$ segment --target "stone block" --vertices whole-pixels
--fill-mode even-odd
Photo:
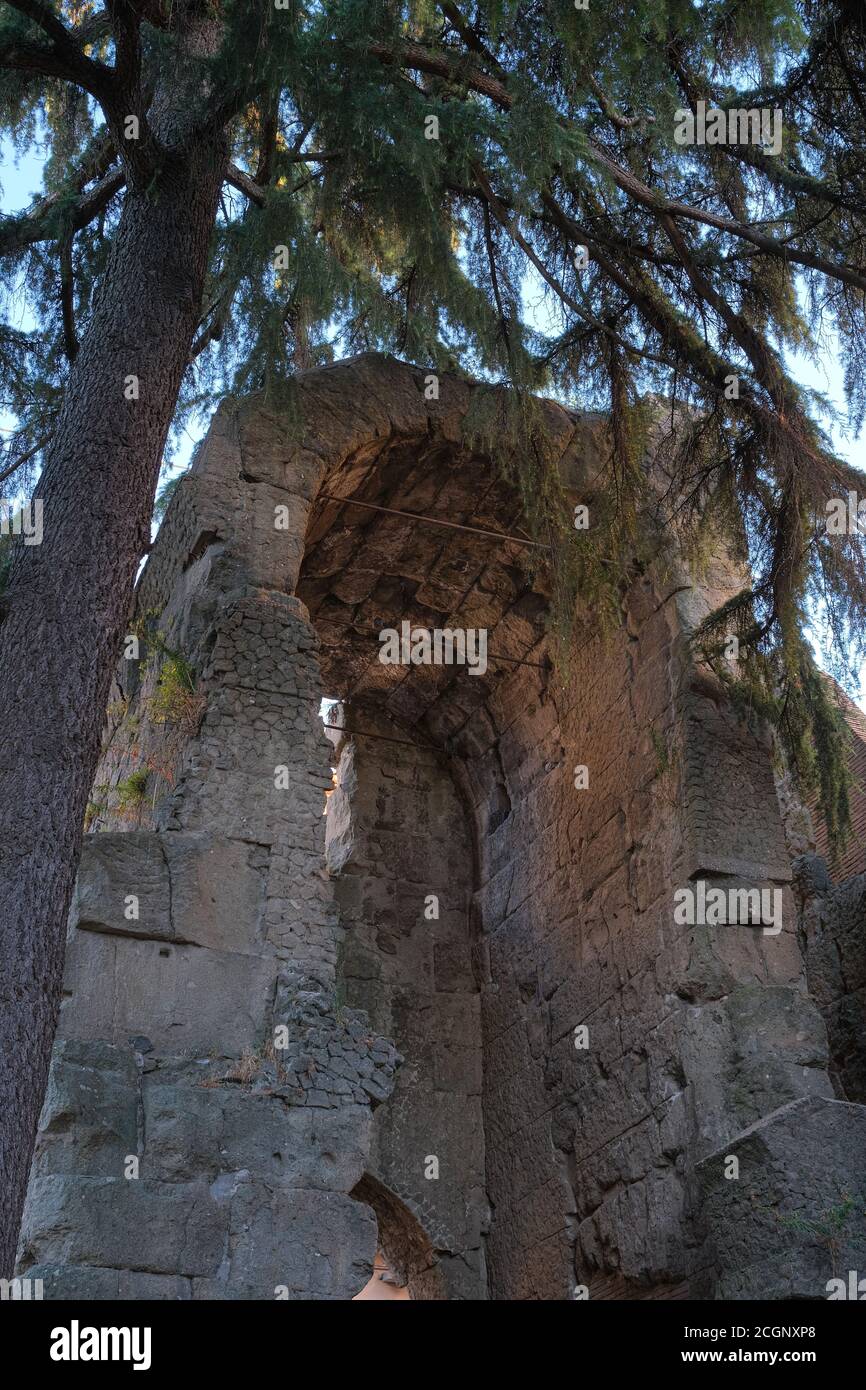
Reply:
[[[136,936],[170,938],[172,934],[168,867],[159,836],[152,832],[123,832],[85,835],[70,919],[72,925],[80,929]],[[127,904],[129,895],[137,898],[137,905]],[[137,916],[127,916],[134,905],[137,909]]]
[[[32,1179],[20,1247],[23,1274],[32,1265],[89,1265],[193,1277],[216,1274],[223,1258],[228,1232],[228,1211],[214,1199],[204,1178],[192,1183],[160,1184],[145,1179],[103,1178],[54,1174]]]
[[[696,1169],[703,1195],[703,1213],[714,1244],[718,1299],[801,1300],[827,1299],[830,1291],[829,1281],[852,1270],[866,1272],[866,1225],[863,1218],[863,1198],[866,1191],[866,1106],[814,1097],[794,1101],[762,1119],[702,1161]],[[737,1158],[739,1175],[736,1179],[725,1176],[731,1158]]]
[[[280,1097],[253,1091],[241,1085],[193,1086],[187,1081],[168,1081],[157,1072],[145,1077],[143,1090],[145,1142],[144,1160],[149,1170],[167,1180],[192,1180],[199,1174],[215,1180],[221,1172],[247,1170],[273,1185],[349,1192],[363,1174],[369,1142],[371,1118],[368,1108],[352,1105],[317,1113],[302,1107],[288,1107]]]
[[[139,1073],[132,1046],[115,1046],[99,1041],[60,1040],[55,1046],[49,1080],[40,1120],[32,1171],[33,1175],[48,1173],[88,1175],[117,1178],[123,1175],[125,1158],[138,1152]]]

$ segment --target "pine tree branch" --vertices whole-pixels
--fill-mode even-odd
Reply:
[[[32,72],[47,76],[64,78],[80,86],[101,103],[111,92],[114,79],[111,69],[85,55],[72,32],[66,28],[58,16],[39,0],[5,0],[9,5],[40,28],[48,41],[47,45],[28,39],[7,38],[0,48],[0,67]]]
[[[469,49],[478,53],[494,72],[503,77],[507,75],[505,70],[495,56],[488,48],[481,37],[465,18],[452,0],[440,0],[440,8],[445,16],[453,26]]]
[[[214,315],[207,327],[198,334],[191,346],[188,361],[189,366],[211,342],[219,341],[222,335],[230,307],[230,303]]]
[[[507,358],[512,375],[514,375],[514,362],[510,335],[506,316],[501,296],[491,226],[489,201],[485,199],[483,206],[485,244],[492,287]]]
[[[620,188],[641,204],[657,215],[665,214],[688,219],[717,229],[748,242],[764,252],[791,263],[803,265],[815,269],[828,276],[866,291],[866,278],[847,265],[829,261],[812,253],[796,251],[788,244],[732,219],[699,209],[679,201],[661,198],[631,172],[622,169],[596,142],[589,140],[594,160],[608,172]]]
[[[259,155],[254,176],[255,183],[261,186],[269,184],[272,177],[279,130],[279,98],[272,98],[261,122]]]
[[[837,208],[853,213],[860,217],[866,217],[866,203],[842,192],[825,181],[801,171],[793,170],[781,160],[764,155],[757,146],[739,145],[729,145],[715,148],[723,150],[726,158],[745,163],[762,174],[772,183],[788,192],[822,200]]]
[[[607,94],[588,69],[584,68],[582,72],[583,77],[595,95],[603,114],[620,130],[629,130],[639,126],[645,121],[652,123],[656,118],[651,115],[644,117],[626,117],[621,114]]]
[[[73,48],[76,53],[80,52],[74,39],[58,15],[39,0],[5,0],[11,7],[17,10],[39,26],[50,40],[56,49],[62,52]]]
[[[259,207],[264,207],[266,202],[267,190],[242,170],[235,163],[229,163],[226,169],[225,180],[228,184],[244,194],[249,200]]]
[[[74,361],[79,349],[79,345],[76,333],[74,307],[74,281],[72,257],[73,236],[71,232],[61,240],[59,249],[60,271],[60,296],[64,346],[65,355],[70,364]]]
[[[732,376],[741,377],[743,373],[707,342],[699,339],[656,284],[646,281],[641,272],[621,258],[613,262],[587,228],[576,223],[551,194],[544,192],[541,198],[553,221],[576,243],[587,245],[600,269],[632,299],[644,319],[676,353],[678,358],[694,367],[699,380],[722,397]],[[755,337],[757,363],[753,363],[758,380],[777,408],[773,408],[745,383],[741,388],[738,402],[762,434],[771,429],[795,460],[807,459],[817,475],[829,462],[814,449],[809,437],[809,426],[800,406],[796,387],[783,371],[778,361],[766,362],[761,356],[761,342]],[[789,485],[791,477],[790,464],[785,463],[783,471]]]
[[[472,169],[479,184],[480,192],[469,189],[456,189],[463,196],[482,197],[488,201],[493,215],[564,305],[573,311],[585,324],[608,337],[621,351],[664,368],[669,368],[670,362],[656,354],[639,348],[616,333],[612,326],[597,318],[586,305],[582,305],[571,295],[550,271],[520,231],[515,218],[508,216],[508,205],[502,202],[492,189],[489,179],[481,166],[475,163]]]
[[[242,193],[257,206],[264,207],[269,189],[233,163],[229,163],[226,170],[225,181]],[[323,151],[306,153],[292,153],[280,156],[278,164],[307,163],[323,163],[341,159],[344,155],[339,151]],[[291,191],[298,191],[308,180],[304,180],[301,184],[297,184]]]
[[[104,211],[111,199],[124,185],[126,177],[122,168],[118,167],[111,170],[90,189],[71,203],[65,189],[50,195],[37,204],[29,214],[0,220],[0,256],[21,253],[27,246],[58,237],[64,227],[79,232]]]
[[[790,263],[799,264],[866,291],[866,278],[852,267],[825,259],[810,252],[795,250],[771,236],[731,219],[693,207],[680,201],[661,198],[629,171],[625,170],[595,141],[590,138],[587,142],[591,160],[607,172],[621,190],[656,214],[667,213],[708,225],[750,243],[763,252]],[[475,70],[468,70],[443,55],[437,55],[417,45],[407,45],[398,52],[378,44],[370,45],[370,52],[382,62],[410,67],[463,84],[494,101],[503,111],[510,111],[513,101],[504,84]]]
[[[114,70],[118,84],[128,92],[135,92],[139,86],[141,70],[141,56],[140,33],[141,13],[139,8],[129,0],[103,0],[111,17],[111,25],[115,41],[115,61]]]
[[[732,144],[713,148],[725,158],[748,164],[766,177],[769,182],[790,192],[825,200],[833,206],[852,212],[861,217],[866,216],[866,205],[861,200],[853,199],[815,176],[789,168],[782,160],[765,155],[758,147],[745,144]],[[712,102],[712,92],[687,67],[679,44],[674,40],[667,45],[666,56],[670,71],[677,81],[685,101],[694,114],[697,101],[702,98]],[[738,94],[738,105],[763,105],[758,93]],[[778,92],[776,100],[783,99],[785,92]],[[796,82],[790,91],[794,91],[801,85]]]
[[[8,4],[41,29],[48,42],[44,44],[24,38],[10,37],[0,44],[0,67],[30,72],[66,80],[88,92],[99,103],[129,177],[143,186],[150,182],[156,166],[156,146],[147,124],[140,89],[140,52],[138,38],[138,15],[128,0],[114,0],[111,16],[118,66],[112,69],[86,56],[73,32],[40,0],[5,0]],[[136,116],[139,126],[138,139],[125,139],[125,120],[132,115]]]
[[[10,466],[0,472],[0,483],[4,482],[21,468],[33,457],[48,443],[50,436],[44,435],[38,439],[36,443],[22,455]]]
[[[404,67],[444,78],[456,84],[461,84],[490,99],[504,111],[510,110],[514,102],[503,83],[461,61],[414,43],[405,43],[396,48],[387,44],[373,43],[368,46],[368,53],[386,66]]]
[[[542,191],[541,200],[553,223],[572,244],[588,246],[594,261],[609,279],[631,298],[644,320],[675,353],[679,359],[692,365],[700,381],[723,397],[729,375],[738,373],[736,367],[696,335],[684,322],[674,306],[654,284],[646,282],[640,271],[628,265],[624,258],[612,260],[587,226],[577,223],[549,192]]]
[[[751,362],[756,378],[773,401],[778,411],[795,418],[799,413],[799,398],[782,370],[778,359],[773,351],[742,315],[734,310],[709,282],[697,265],[680,228],[668,213],[660,214],[660,223],[679,257],[696,294],[712,308],[731,336]]]

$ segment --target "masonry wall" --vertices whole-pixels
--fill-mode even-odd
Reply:
[[[97,783],[107,789],[107,830],[87,835],[70,923],[63,1009],[37,1145],[20,1248],[20,1270],[45,1281],[47,1297],[351,1299],[369,1278],[378,1239],[373,1209],[349,1196],[368,1167],[372,1109],[391,1092],[398,1055],[361,1014],[338,1005],[334,986],[342,929],[324,866],[324,799],[330,784],[330,748],[317,713],[321,697],[316,635],[298,601],[273,585],[286,582],[283,559],[244,530],[247,508],[223,417],[212,433],[160,539],[137,594],[137,617],[157,616],[164,641],[196,671],[196,703],[178,729],[166,730],[149,703],[166,664],[161,653],[145,678],[147,648],[118,667],[118,691]],[[118,791],[135,767],[148,769],[148,793],[133,810],[118,804]]]
[[[729,556],[711,557],[698,581],[671,555],[634,581],[616,634],[586,637],[567,682],[554,670],[544,633],[545,593],[525,567],[521,541],[502,541],[520,504],[461,433],[475,389],[455,378],[428,404],[417,370],[373,356],[299,377],[301,426],[291,426],[262,401],[220,411],[190,475],[180,484],[139,585],[131,627],[145,645],[120,663],[70,926],[64,1005],[32,1175],[19,1264],[55,1297],[350,1299],[367,1282],[378,1243],[418,1298],[821,1297],[831,1252],[809,1235],[843,1191],[866,1191],[866,1109],[833,1096],[825,1023],[807,991],[766,736],[738,721],[718,684],[693,664],[687,635],[738,579]],[[491,630],[491,672],[390,671],[378,663],[369,636],[407,613],[425,623],[458,616]],[[700,883],[781,893],[783,929],[677,922],[674,895]],[[568,495],[590,496],[599,460],[598,426],[548,407]],[[323,692],[346,698],[345,725],[385,737],[345,736],[331,808],[322,816],[334,753],[318,717]],[[399,514],[425,507],[482,524],[488,534],[443,540]],[[392,508],[378,531],[336,521],[333,487],[346,507]],[[852,1231],[837,1256],[853,1269],[866,1264],[862,1238]],[[422,917],[429,897],[440,899],[438,922]]]
[[[827,1258],[804,1258],[791,1225],[806,1202],[814,1156],[794,1146],[784,1107],[820,1107],[813,1123],[837,1124],[854,1170],[863,1117],[834,1109],[823,1021],[806,993],[768,746],[738,723],[720,691],[693,669],[683,637],[713,593],[680,597],[676,579],[660,584],[647,577],[630,594],[624,631],[605,642],[593,641],[579,657],[570,688],[555,690],[521,672],[501,685],[491,708],[493,748],[464,779],[474,805],[480,864],[477,908],[484,929],[484,1106],[488,1193],[493,1213],[487,1248],[491,1298],[518,1299],[739,1296],[782,1297],[819,1288],[831,1272]],[[672,914],[675,890],[700,880],[713,885],[763,885],[783,893],[784,929],[778,936],[747,925],[678,927]],[[767,1160],[763,1142],[738,1183],[721,1181],[726,1157],[739,1152],[756,1122],[779,1140],[788,1176]],[[576,790],[573,773],[581,764],[588,768],[589,787]],[[766,1219],[749,1221],[758,1189]]]
[[[834,884],[823,858],[810,854],[799,857],[794,864],[797,891],[800,904],[799,931],[810,990],[826,1022],[830,1053],[830,1075],[839,1099],[866,1104],[866,874],[856,875]]]
[[[493,1298],[569,1299],[580,1282],[593,1296],[627,1296],[631,1283],[648,1293],[684,1281],[693,1266],[683,1245],[688,1239],[688,1205],[682,1170],[688,1131],[678,1041],[678,1007],[657,976],[659,960],[670,941],[669,919],[677,818],[664,796],[675,796],[675,781],[660,777],[652,731],[663,741],[670,736],[673,717],[664,661],[668,617],[663,607],[639,637],[593,644],[579,657],[569,689],[554,689],[522,672],[505,681],[493,711],[498,738],[479,778],[472,777],[481,866],[477,903],[484,930],[485,1115],[489,1193],[495,1216],[487,1246]],[[655,666],[657,677],[635,688],[635,672]],[[587,1027],[586,1046],[574,1030]]]
[[[345,722],[355,736],[334,735],[338,750],[337,789],[328,802],[327,859],[345,932],[340,968],[348,1004],[365,1011],[376,1031],[392,1039],[403,1059],[390,1101],[376,1111],[370,1170],[417,1215],[436,1254],[446,1297],[479,1300],[488,1296],[483,1237],[488,1218],[484,1160],[480,994],[473,964],[470,912],[474,880],[473,844],[463,804],[441,756],[373,709],[361,705],[331,712],[329,719]]]

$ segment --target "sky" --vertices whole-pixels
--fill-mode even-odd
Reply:
[[[842,370],[831,334],[828,338],[815,362],[802,353],[786,353],[786,359],[790,372],[803,386],[815,389],[822,393],[841,418],[841,425],[827,415],[822,421],[839,456],[866,473],[866,436],[856,437],[843,426],[846,414]],[[8,139],[0,139],[0,213],[9,215],[27,208],[40,194],[43,157],[36,144],[18,159]],[[540,278],[532,271],[523,285],[524,310],[538,326],[544,327],[545,315]],[[188,464],[195,445],[206,430],[205,421],[197,433],[185,432],[174,455],[171,476],[183,470]],[[860,688],[849,692],[866,709],[866,667],[860,674]],[[14,425],[14,420],[0,412],[0,430],[9,431]],[[30,327],[25,310],[17,326],[25,330]],[[817,657],[822,660],[819,644],[813,639]]]

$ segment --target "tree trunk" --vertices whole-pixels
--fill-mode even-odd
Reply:
[[[152,504],[165,441],[198,318],[225,151],[217,137],[180,156],[172,155],[147,193],[128,191],[89,327],[70,373],[63,408],[37,493],[44,505],[42,545],[17,548],[0,629],[0,1276],[11,1276],[37,1124],[46,1082],[61,993],[67,915],[80,852],[83,818],[96,767],[111,677],[127,626],[137,567],[149,541]],[[131,377],[138,380],[138,399],[130,399]]]

